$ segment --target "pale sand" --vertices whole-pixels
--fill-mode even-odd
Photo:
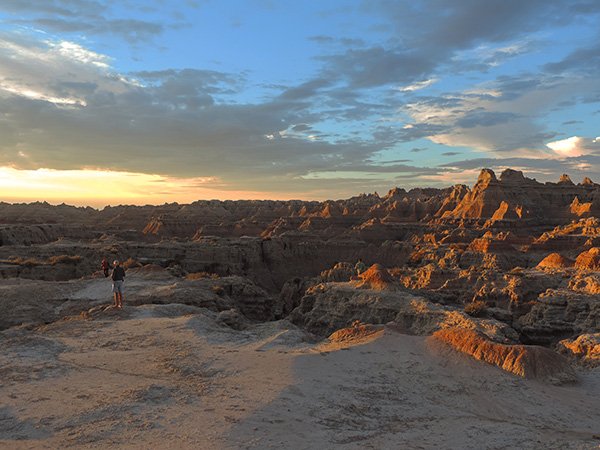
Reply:
[[[432,344],[428,338],[404,335],[388,330],[363,342],[348,344],[313,344],[302,339],[305,334],[286,322],[266,323],[245,331],[233,331],[214,322],[215,313],[183,305],[145,305],[118,313],[111,310],[98,314],[94,320],[64,320],[33,331],[15,327],[0,334],[0,448],[130,448],[269,449],[458,448],[462,449],[551,448],[598,448],[600,441],[600,370],[580,372],[580,384],[560,387],[522,379]]]

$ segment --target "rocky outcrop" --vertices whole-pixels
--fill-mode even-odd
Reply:
[[[384,290],[394,289],[397,283],[387,270],[381,264],[374,264],[365,271],[358,275],[360,280],[355,284],[357,288],[361,289]]]
[[[548,269],[553,270],[557,269],[560,270],[574,266],[574,261],[570,259],[565,257],[558,253],[551,253],[538,263],[537,267],[541,269]]]
[[[233,308],[232,309],[221,311],[217,316],[216,321],[229,327],[236,330],[243,330],[249,327],[249,322],[237,309]]]
[[[591,295],[595,295],[600,294],[600,274],[595,273],[589,275],[583,274],[577,274],[570,279],[568,287],[574,291],[585,293]]]
[[[303,327],[311,332],[325,336],[339,329],[350,326],[356,320],[365,323],[384,324],[393,320],[401,309],[412,296],[406,294],[406,297],[394,296],[387,293],[380,294],[376,291],[358,290],[346,283],[322,283],[307,290],[298,307],[293,310],[289,317],[292,323]]]
[[[357,341],[365,342],[365,339],[374,338],[384,333],[384,325],[361,324],[358,320],[350,327],[341,329],[331,334],[328,339],[332,342],[341,343],[349,343]]]
[[[518,340],[518,335],[514,330],[505,324],[492,319],[478,319],[471,317],[458,309],[434,304],[422,298],[398,290],[373,290],[357,289],[349,283],[322,283],[307,290],[299,305],[289,316],[292,322],[314,333],[325,336],[337,330],[351,326],[356,320],[370,324],[385,324],[392,321],[396,328],[406,333],[428,335],[441,328],[456,326],[471,329],[476,329],[499,342],[513,343]]]
[[[559,342],[557,346],[558,351],[565,355],[575,358],[586,366],[596,367],[600,366],[600,333],[594,333],[592,334],[583,334],[574,339],[566,339]]]
[[[283,285],[279,295],[279,303],[278,301],[279,308],[276,312],[276,317],[286,317],[299,305],[307,290],[307,289],[319,283],[315,278],[304,278],[296,277],[289,280]]]
[[[25,259],[17,258],[0,262],[0,279],[17,278],[48,281],[64,281],[82,277],[88,275],[94,271],[87,264],[83,264],[81,256],[77,255],[58,255],[45,260],[33,258]]]
[[[153,304],[178,304],[204,308],[217,312],[231,311],[220,316],[223,322],[232,327],[242,327],[249,321],[269,321],[279,317],[281,313],[278,297],[270,294],[249,280],[238,276],[222,277],[211,275],[182,278],[171,275],[168,270],[155,266],[127,270],[125,289],[125,307]],[[111,302],[110,281],[99,276],[70,281],[49,283],[33,280],[15,279],[6,281],[0,285],[0,330],[16,325],[49,323],[68,316],[78,315],[92,307],[104,305]]]
[[[72,285],[64,283],[46,283],[42,281],[37,281],[17,279],[3,281],[0,285],[0,330],[23,324],[40,324],[52,322],[67,314],[62,312],[66,307],[77,303],[80,307],[79,312],[94,306],[89,300],[74,300],[70,302],[66,300],[75,291]]]
[[[477,359],[499,367],[504,370],[524,378],[545,380],[557,384],[577,381],[576,373],[565,358],[551,350],[540,346],[504,344],[494,342],[487,337],[475,331],[459,328],[447,328],[436,331],[433,335],[434,339],[450,346]]]
[[[578,255],[574,265],[575,268],[586,271],[596,271],[600,269],[600,248],[594,247]]]
[[[346,282],[356,275],[356,270],[352,263],[344,262],[339,262],[330,269],[322,271],[319,276],[321,282]]]
[[[44,244],[57,241],[60,239],[85,239],[90,240],[98,237],[101,235],[85,227],[60,224],[37,224],[35,225],[23,224],[17,225],[0,225],[0,246],[15,245],[22,245],[26,246]]]
[[[580,202],[578,197],[575,197],[573,201],[570,206],[570,212],[575,216],[580,217],[584,216],[588,216],[592,213],[592,209],[594,205],[592,202],[582,203]]]
[[[12,204],[4,202],[0,202],[0,223],[5,224],[41,224],[80,223],[89,223],[90,217],[97,211],[92,208],[88,207],[76,207],[63,204],[59,205],[51,205],[46,202],[35,202],[27,204]]]
[[[549,289],[534,301],[530,311],[515,322],[515,327],[528,342],[546,345],[553,344],[560,340],[584,333],[595,333],[600,332],[600,300],[596,295],[590,296],[573,292],[566,289]]]
[[[157,293],[151,292],[149,297],[138,295],[138,302],[143,303],[179,303],[208,308],[215,311],[221,311],[228,310],[233,308],[248,319],[260,321],[274,320],[279,309],[277,305],[278,299],[247,279],[237,276],[229,276],[227,277],[204,277],[182,280],[178,279],[166,289]]]
[[[498,179],[490,169],[483,169],[473,189],[464,196],[454,209],[445,211],[440,217],[447,220],[465,219],[474,220],[484,220],[486,226],[504,226],[503,222],[517,222],[528,225],[553,223],[557,224],[566,222],[574,216],[578,217],[594,209],[599,191],[597,186],[593,184],[584,184],[576,185],[566,176],[561,177],[558,183],[540,183],[533,179],[526,178],[522,172],[509,169],[505,170]],[[590,203],[583,208],[580,203]]]

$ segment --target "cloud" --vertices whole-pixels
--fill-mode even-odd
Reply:
[[[415,49],[390,49],[379,46],[374,46],[369,48],[359,49],[350,49],[343,53],[320,57],[326,64],[325,74],[329,77],[338,77],[345,81],[350,88],[361,89],[397,83],[412,83],[427,76],[437,65],[436,59],[429,55],[419,52]]]
[[[215,97],[226,96],[236,93],[240,90],[244,82],[244,75],[236,76],[211,70],[185,69],[179,70],[170,69],[158,71],[140,71],[130,74],[137,80],[145,85],[148,92],[152,92],[156,98],[165,104],[169,104],[174,108],[184,108],[188,110],[205,107],[211,105],[215,102]]]
[[[4,0],[0,7],[8,16],[5,22],[38,28],[57,33],[70,33],[83,32],[87,35],[115,35],[133,44],[150,40],[164,32],[167,27],[173,27],[178,25],[173,23],[166,24],[155,20],[143,20],[138,17],[157,8],[161,8],[160,2],[150,1],[144,9],[128,4],[126,10],[131,17],[123,17],[116,14],[114,6],[111,2],[104,0]],[[169,17],[163,12],[162,17]]]
[[[368,55],[359,55],[368,67],[363,67],[361,73],[369,73],[369,68],[384,67],[389,60],[391,71],[398,81],[411,83],[428,78],[442,66],[452,63],[456,70],[473,70],[472,60],[476,58],[482,62],[480,70],[500,64],[510,58],[533,51],[536,47],[530,36],[537,31],[546,29],[554,24],[574,21],[585,12],[574,10],[568,2],[549,2],[541,0],[520,1],[516,0],[491,0],[484,2],[465,0],[450,2],[442,0],[414,1],[364,0],[363,11],[376,15],[393,30],[397,44],[393,47],[383,50],[370,49]],[[357,55],[350,52],[344,56],[352,62]],[[469,60],[467,64],[456,64],[456,58]],[[476,53],[475,55],[461,55],[464,51]]]
[[[544,66],[545,70],[552,73],[574,73],[578,76],[585,74],[596,76],[600,68],[600,44],[597,42],[598,38],[596,38],[596,43],[592,45],[577,49],[558,62],[549,63]]]
[[[0,99],[4,114],[0,119],[3,140],[0,144],[0,164],[23,169],[52,168],[64,170],[81,168],[115,170],[179,177],[222,177],[224,190],[264,190],[284,186],[290,192],[309,192],[308,186],[317,190],[330,182],[307,182],[302,176],[329,170],[350,170],[352,166],[377,172],[377,166],[366,167],[366,161],[388,144],[347,137],[330,140],[323,139],[316,126],[322,118],[298,92],[319,91],[321,84],[302,85],[270,100],[256,104],[238,104],[228,101],[228,96],[243,87],[244,77],[213,71],[187,69],[137,72],[126,76],[114,71],[107,56],[92,52],[68,41],[46,42],[14,35],[4,35],[0,44]],[[401,167],[382,169],[387,174]],[[18,156],[26,148],[28,159]]]
[[[565,102],[579,99],[586,95],[598,84],[594,77],[584,78],[577,78],[539,73],[516,76],[502,76],[461,92],[448,92],[436,97],[426,96],[417,96],[404,106],[403,110],[411,120],[407,126],[412,133],[419,129],[426,132],[414,136],[421,138],[425,137],[436,143],[451,146],[470,147],[477,150],[495,153],[519,152],[524,155],[542,157],[548,154],[546,143],[557,136],[558,132],[546,128],[540,118]],[[409,138],[411,133],[403,133]]]
[[[552,150],[560,158],[575,157],[592,154],[600,154],[600,138],[590,139],[592,138],[584,138],[577,136],[573,136],[568,138],[547,143],[546,146]]]
[[[305,100],[318,94],[323,89],[332,85],[331,81],[324,78],[318,78],[287,89],[279,95],[280,100]]]
[[[336,45],[344,47],[352,46],[353,47],[358,47],[366,45],[363,39],[343,37],[335,37],[324,35],[316,35],[309,37],[309,40],[317,43],[321,45]]]
[[[32,100],[39,100],[59,105],[85,106],[87,102],[87,97],[98,89],[114,93],[125,92],[128,88],[125,79],[120,80],[107,72],[109,58],[86,49],[77,44],[66,41],[48,41],[42,42],[22,36],[15,36],[0,34],[0,96],[4,91],[4,97],[28,98]],[[2,102],[10,103],[10,99]]]
[[[402,154],[425,152],[421,139],[448,146],[488,152],[490,162],[498,166],[512,162],[541,173],[597,168],[595,143],[583,138],[562,154],[551,147],[567,135],[546,118],[556,109],[600,100],[597,78],[597,46],[595,42],[552,60],[545,57],[517,67],[528,67],[525,72],[503,65],[548,45],[543,34],[556,25],[581,25],[586,14],[591,24],[600,9],[591,1],[562,2],[501,0],[405,1],[366,0],[361,9],[379,29],[378,35],[340,37],[313,36],[321,51],[312,78],[274,83],[253,80],[250,71],[235,74],[201,68],[148,70],[120,74],[112,59],[68,38],[10,33],[0,34],[0,136],[0,164],[29,169],[52,167],[59,169],[100,168],[183,178],[219,176],[219,190],[275,190],[327,196],[330,190],[371,189],[406,180],[442,182],[446,175],[477,169],[454,166],[426,167],[403,164]],[[10,12],[7,20],[58,32],[112,35],[135,44],[153,39],[171,26],[164,18],[169,5],[161,1],[147,3],[152,12],[134,10],[119,15],[114,3],[99,0],[27,1],[6,0],[0,9]],[[271,93],[250,103],[245,94],[258,85]],[[460,152],[446,151],[443,156],[457,156]]]
[[[292,127],[292,130],[296,132],[303,132],[311,130],[312,128],[310,125],[306,124],[297,124]]]
[[[398,89],[402,92],[411,92],[419,90],[426,88],[430,86],[438,81],[436,78],[433,78],[429,79],[413,83],[414,84],[407,85],[400,88]]]
[[[64,1],[52,0],[4,0],[2,3],[2,8],[7,11],[21,13],[36,12],[40,14],[53,14],[68,17],[77,15],[82,12],[87,12],[90,14],[97,14],[103,11],[102,4],[95,0],[68,0]]]
[[[457,119],[456,124],[457,126],[462,128],[487,127],[504,124],[518,119],[519,118],[518,114],[510,112],[475,110],[466,112],[462,117]]]
[[[406,2],[376,0],[363,3],[363,11],[376,16],[390,27],[392,37],[384,44],[368,44],[320,57],[324,64],[323,70],[312,82],[327,81],[348,93],[374,92],[378,88],[398,86],[395,90],[400,94],[410,94],[428,87],[447,71],[452,75],[474,71],[485,72],[510,60],[540,50],[547,44],[542,36],[553,27],[591,20],[591,15],[600,13],[590,2],[561,2],[502,0],[475,2],[468,0],[448,2],[442,0]],[[409,121],[398,129],[391,126],[377,126],[373,133],[376,140],[403,142],[424,138],[443,145],[472,147],[477,150],[496,152],[526,151],[542,155],[545,151],[545,143],[558,135],[557,131],[547,128],[541,118],[562,102],[597,102],[599,95],[595,73],[563,76],[559,68],[573,65],[576,60],[584,67],[596,67],[597,44],[589,48],[576,50],[557,65],[545,64],[540,72],[498,75],[494,81],[480,84],[479,89],[466,89],[461,92],[448,92],[438,96],[395,99],[398,111],[395,118],[388,105],[379,107],[379,113],[400,124],[408,117]],[[331,111],[338,116],[350,120],[363,119],[378,110],[358,103],[352,109]],[[322,36],[314,38],[321,43],[331,43],[333,38]],[[325,87],[320,95],[330,95],[330,87]],[[313,96],[314,90],[305,93]]]

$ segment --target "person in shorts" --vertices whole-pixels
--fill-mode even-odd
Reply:
[[[111,277],[112,279],[112,291],[114,295],[114,304],[115,308],[122,309],[124,296],[123,291],[123,287],[125,275],[125,271],[118,260],[113,261],[113,269]]]

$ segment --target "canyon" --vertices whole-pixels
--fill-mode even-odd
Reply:
[[[0,332],[6,352],[3,356],[2,403],[8,405],[0,419],[0,442],[25,447],[27,438],[36,444],[88,446],[96,439],[116,439],[101,442],[127,446],[132,442],[117,439],[120,428],[104,416],[106,428],[89,433],[90,420],[79,425],[77,440],[58,431],[66,419],[34,418],[33,409],[23,408],[26,419],[14,412],[19,406],[6,390],[19,388],[35,402],[23,389],[29,382],[32,391],[79,365],[93,371],[104,370],[83,360],[82,352],[101,350],[71,336],[95,337],[94,324],[104,346],[115,351],[134,351],[108,338],[110,326],[147,347],[153,342],[150,320],[181,361],[160,350],[163,377],[165,360],[177,375],[176,387],[151,384],[131,386],[128,399],[145,405],[145,422],[170,428],[146,410],[155,395],[158,403],[198,402],[190,384],[193,373],[216,370],[197,361],[199,348],[213,360],[228,358],[211,346],[245,355],[239,363],[250,371],[260,393],[267,388],[250,361],[259,347],[269,361],[290,369],[301,357],[300,372],[308,377],[309,355],[325,355],[343,365],[344,349],[358,368],[367,361],[385,364],[389,349],[402,344],[415,351],[403,354],[403,362],[417,365],[419,374],[448,363],[456,369],[453,390],[475,373],[478,381],[488,380],[499,392],[512,384],[532,397],[541,385],[563,399],[600,395],[600,185],[587,178],[576,184],[565,174],[556,182],[541,183],[509,168],[498,175],[484,168],[473,186],[457,185],[446,188],[391,189],[387,194],[362,194],[345,200],[311,201],[232,201],[204,200],[182,205],[117,206],[100,209],[42,203],[18,204],[0,203]],[[350,425],[357,420],[376,419],[375,408],[390,421],[396,407],[379,398],[342,413],[343,423],[314,412],[292,420],[308,420],[316,414],[324,446],[343,436],[347,445],[395,446],[399,441],[363,422],[361,438]],[[542,435],[524,425],[527,447],[590,448],[600,440],[598,412],[585,403],[589,416],[578,428],[576,411],[570,423],[548,425],[557,432]],[[112,310],[110,284],[99,270],[102,258],[121,261],[127,269],[125,311]],[[258,418],[237,414],[230,437],[215,436],[210,448],[238,448]],[[476,446],[492,437],[500,449],[503,435],[511,426],[491,430],[491,412],[471,438],[453,436],[454,442]],[[270,433],[245,444],[249,448],[277,448],[278,442],[268,441],[271,432],[284,439],[278,422],[266,426]],[[264,393],[261,421],[271,408],[279,414],[286,408]],[[298,434],[295,443],[310,449],[314,441]],[[282,397],[297,389],[289,379],[281,389]],[[433,389],[451,389],[438,378],[429,380]],[[381,369],[381,375],[394,385],[392,371]],[[409,439],[417,446],[427,427]],[[368,269],[358,273],[354,265],[360,259]],[[374,379],[361,372],[362,383],[372,384]],[[32,431],[30,423],[37,423],[46,433]],[[547,392],[542,402],[549,407],[553,400]],[[425,394],[415,387],[411,401]],[[211,384],[210,375],[201,375],[204,384]],[[140,336],[127,323],[145,330]],[[123,372],[134,378],[133,365]],[[195,342],[196,348],[173,341]],[[225,389],[234,390],[231,377]],[[144,366],[147,377],[153,368]]]

